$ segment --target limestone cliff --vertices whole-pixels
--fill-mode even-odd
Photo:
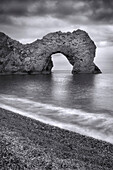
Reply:
[[[73,67],[72,73],[101,73],[100,69],[94,64],[94,60],[96,47],[94,43],[90,38],[86,32],[81,30],[78,30],[71,33],[69,32],[65,33],[59,32],[50,33],[45,36],[40,40],[38,39],[34,42],[30,44],[23,45],[17,41],[13,40],[3,33],[0,33],[0,74],[13,74],[26,73],[30,74],[45,73],[51,73],[51,70],[53,66],[51,55],[57,53],[62,53],[67,58],[69,62]]]

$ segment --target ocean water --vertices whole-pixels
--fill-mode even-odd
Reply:
[[[0,107],[38,120],[49,124],[57,126],[61,128],[76,132],[112,143],[113,143],[113,54],[113,47],[107,48],[101,48],[97,50],[97,57],[95,58],[95,62],[103,72],[102,74],[91,75],[91,74],[72,75],[70,70],[62,71],[64,70],[55,71],[50,75],[12,75],[0,76]]]

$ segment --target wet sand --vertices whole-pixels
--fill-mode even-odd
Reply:
[[[113,170],[113,145],[109,143],[105,142],[89,137],[84,136],[74,132],[72,132],[42,123],[36,120],[31,119],[11,112],[0,108],[0,170],[10,170],[8,169],[15,170]]]

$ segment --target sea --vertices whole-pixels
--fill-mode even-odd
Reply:
[[[1,108],[15,112],[15,114],[19,114],[38,120],[42,122],[62,128],[67,130],[72,131],[104,141],[109,142],[113,144],[113,47],[99,47],[96,53],[95,62],[101,70],[103,74],[82,74],[72,75],[70,70],[58,70],[60,71],[53,70],[52,74],[48,75],[0,75],[0,106]]]

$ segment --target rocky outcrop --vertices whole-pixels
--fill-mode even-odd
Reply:
[[[45,36],[40,40],[38,39],[34,42],[30,44],[23,45],[17,41],[13,40],[3,33],[0,33],[0,74],[13,74],[26,73],[30,74],[45,73],[51,73],[51,70],[53,66],[52,57],[51,59],[52,54],[58,53],[62,53],[68,60],[71,65],[73,65],[73,68],[72,73],[101,73],[100,69],[94,64],[94,60],[96,47],[94,43],[90,38],[86,32],[81,30],[78,30],[71,33],[69,32],[65,33],[59,32],[61,31],[48,34]]]

